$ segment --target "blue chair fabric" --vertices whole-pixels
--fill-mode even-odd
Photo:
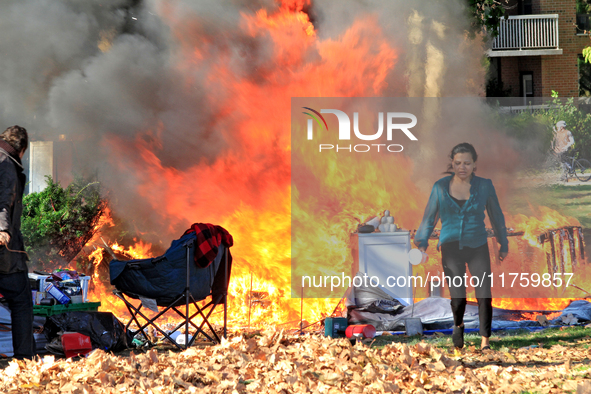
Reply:
[[[156,258],[132,260],[127,261],[115,260],[110,261],[110,281],[116,288],[130,297],[138,300],[139,296],[156,300],[158,306],[167,306],[182,294],[186,286],[186,274],[187,256],[185,244],[192,239],[196,238],[195,233],[190,233],[172,242],[171,246],[164,255]],[[212,292],[216,273],[224,271],[219,270],[226,247],[222,244],[214,261],[207,268],[199,268],[191,261],[189,265],[190,293],[195,301],[205,300]],[[190,247],[189,255],[193,257],[195,244]],[[215,283],[223,284],[223,280]]]

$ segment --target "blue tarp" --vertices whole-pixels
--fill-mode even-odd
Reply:
[[[397,331],[404,330],[404,320],[411,317],[420,318],[426,331],[431,330],[443,332],[453,326],[453,317],[450,305],[451,299],[436,297],[429,297],[418,302],[411,306],[405,306],[401,313],[393,314],[369,312],[357,309],[350,309],[348,315],[349,325],[358,324],[371,324],[379,331]],[[534,311],[516,311],[493,308],[493,316],[492,327],[493,331],[518,328],[531,329],[543,328],[537,321],[521,320],[521,313]],[[591,303],[584,300],[577,300],[570,303],[568,307],[563,310],[561,316],[549,321],[550,325],[562,325],[562,319],[571,314],[581,323],[591,322]],[[479,329],[478,306],[470,303],[466,306],[464,321],[467,333],[471,329]]]

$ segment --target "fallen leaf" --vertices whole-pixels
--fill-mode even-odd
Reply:
[[[537,315],[536,318],[537,321],[540,325],[545,326],[549,325],[549,322],[546,316],[544,315]]]
[[[591,393],[591,381],[587,380],[586,381],[580,382],[578,382],[576,389],[577,394],[582,394]]]
[[[155,363],[154,364],[158,363],[158,357],[157,353],[155,349],[150,349],[147,353],[150,359],[151,363]]]
[[[572,313],[570,313],[566,316],[562,315],[561,318],[564,324],[570,325],[574,325],[578,323],[578,319],[575,317],[574,317]]]

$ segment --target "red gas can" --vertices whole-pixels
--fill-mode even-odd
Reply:
[[[372,325],[349,325],[345,331],[347,338],[351,339],[355,337],[371,338],[375,337],[376,333],[376,328]]]
[[[65,354],[68,358],[80,355],[84,355],[90,352],[92,348],[90,337],[76,332],[65,332],[61,338],[61,342],[64,349]]]

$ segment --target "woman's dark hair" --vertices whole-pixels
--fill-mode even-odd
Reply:
[[[478,157],[478,156],[474,147],[469,143],[460,143],[453,148],[450,155],[450,160],[451,158],[452,162],[456,154],[463,153],[470,153],[474,162],[476,162]],[[452,163],[450,163],[446,172],[446,173],[450,174],[454,173],[451,171],[453,168]]]
[[[0,138],[8,143],[19,153],[28,147],[28,137],[26,129],[20,126],[16,125],[14,126],[8,127],[5,131],[0,134]]]

